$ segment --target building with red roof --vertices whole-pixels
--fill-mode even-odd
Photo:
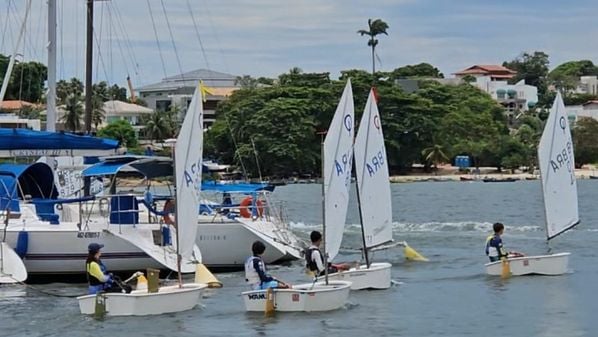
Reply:
[[[510,69],[500,65],[474,65],[470,67],[458,72],[454,73],[455,77],[462,78],[468,75],[476,77],[489,77],[493,80],[507,80],[512,78],[516,75],[516,71]]]

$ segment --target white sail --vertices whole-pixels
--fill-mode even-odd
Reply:
[[[354,127],[354,106],[350,79],[346,85],[330,126],[324,144],[324,173],[323,177],[325,196],[325,240],[326,250],[330,261],[337,255],[341,244],[345,223],[348,204],[352,167]]]
[[[176,195],[176,215],[177,231],[179,246],[179,253],[184,257],[190,257],[192,253],[196,238],[197,218],[200,202],[200,193],[202,170],[203,136],[203,112],[201,92],[198,84],[189,106],[175,145],[175,167]]]
[[[547,236],[549,240],[579,223],[578,209],[577,188],[574,171],[575,170],[573,144],[568,120],[560,93],[556,97],[543,131],[538,150],[538,155],[540,167],[545,209]]]
[[[381,122],[373,90],[371,89],[365,108],[355,142],[354,149],[357,179],[362,217],[365,242],[366,248],[372,247],[392,241],[392,209],[388,165]]]

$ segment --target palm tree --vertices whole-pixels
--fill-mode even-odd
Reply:
[[[448,157],[447,156],[444,152],[443,150],[443,146],[437,144],[430,147],[426,148],[422,150],[422,154],[424,158],[427,163],[432,163],[434,166],[434,170],[436,175],[437,168],[437,164],[443,162],[448,161]]]
[[[97,132],[98,126],[102,123],[105,117],[105,112],[103,108],[104,102],[101,98],[101,97],[94,95],[92,98],[92,123],[94,124],[94,128]]]
[[[378,43],[376,36],[382,34],[388,35],[386,31],[389,27],[387,23],[386,23],[380,19],[371,20],[373,19],[368,19],[369,30],[359,30],[358,33],[362,36],[367,35],[369,36],[368,45],[372,50],[372,74],[375,75],[375,48]]]
[[[154,111],[148,118],[145,122],[145,126],[144,129],[146,136],[150,138],[152,142],[157,141],[161,141],[171,136],[172,135],[170,122],[166,112]]]
[[[235,80],[235,85],[239,85],[244,89],[255,89],[258,85],[258,81],[250,76],[251,75],[244,75],[242,76],[237,76]]]
[[[83,107],[81,104],[81,99],[80,94],[71,94],[66,98],[65,113],[60,120],[65,124],[65,128],[74,132],[80,130],[81,124],[81,119],[84,112]]]

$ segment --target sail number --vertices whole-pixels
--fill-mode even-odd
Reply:
[[[335,158],[334,164],[337,175],[338,176],[344,175],[345,177],[345,186],[348,186],[350,183],[352,163],[352,158],[353,160],[350,150],[349,152],[342,155],[340,161],[336,159]]]
[[[573,155],[572,150],[573,152],[571,141],[568,141],[563,149],[557,153],[555,157],[550,159],[550,165],[554,173],[557,173],[561,168],[566,167],[567,171],[571,174],[571,184],[575,183],[574,182],[573,163],[572,164]]]
[[[385,160],[384,155],[382,150],[380,150],[370,161],[366,162],[366,168],[370,177],[371,177],[377,173],[379,169],[381,169],[385,163]]]

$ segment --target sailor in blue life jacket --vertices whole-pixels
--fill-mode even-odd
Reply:
[[[88,291],[89,294],[95,294],[99,292],[109,290],[112,286],[112,275],[108,273],[106,268],[100,259],[101,253],[101,249],[104,245],[96,243],[90,243],[88,247],[88,256],[86,262],[86,272],[89,286]]]
[[[290,288],[290,285],[276,279],[266,272],[265,264],[262,258],[266,248],[264,244],[260,241],[255,241],[252,245],[252,251],[253,255],[246,260],[245,265],[245,272],[246,280],[249,284],[252,290],[261,290],[269,288]]]
[[[504,258],[513,257],[521,257],[525,255],[517,252],[509,252],[504,249],[502,240],[501,236],[504,232],[504,225],[498,222],[493,224],[493,228],[494,234],[487,237],[486,242],[485,248],[485,252],[491,262],[495,262],[500,260]]]
[[[324,263],[323,256],[319,248],[321,244],[322,240],[322,234],[318,231],[312,231],[310,234],[311,246],[307,248],[305,256],[306,260],[306,267],[308,271],[313,273],[317,276],[321,276],[325,274]],[[328,272],[329,274],[350,269],[350,264],[334,264],[328,263]]]

